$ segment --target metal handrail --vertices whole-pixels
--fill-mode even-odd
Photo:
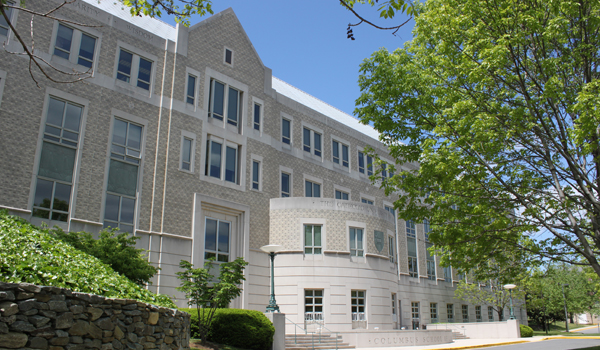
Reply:
[[[330,332],[331,334],[335,333],[335,338],[336,348],[334,349],[338,350],[338,344],[339,332],[334,332],[329,329],[323,325],[320,325],[318,329],[321,330],[319,329],[323,328]],[[322,332],[320,330],[319,332],[319,343],[321,343],[321,336]]]
[[[306,335],[308,334],[306,329],[301,327],[297,324],[288,318],[284,316],[286,320],[290,322],[298,328],[299,328],[305,332],[305,336]],[[297,344],[297,331],[295,327],[294,330],[294,343]]]
[[[463,335],[466,336],[466,329],[463,327],[462,329],[457,326],[456,326],[451,323],[445,323],[445,328],[448,329],[452,330],[452,328],[457,329],[459,331],[463,330],[462,331]]]
[[[305,335],[311,334],[312,346],[313,350],[314,350],[314,337],[317,332],[309,332],[304,328],[303,328],[288,318],[284,316],[286,320],[293,324],[295,326],[294,331],[294,343],[297,344],[297,332],[296,328],[299,328],[304,331]],[[329,329],[320,323],[318,327],[319,331],[319,335],[318,342],[321,343],[321,333],[322,335],[321,329],[324,328],[332,334],[335,333],[335,338],[336,348],[334,349],[338,350],[338,344],[339,332],[334,332]]]

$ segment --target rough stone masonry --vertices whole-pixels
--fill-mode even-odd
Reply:
[[[189,349],[190,325],[190,315],[175,309],[160,307],[128,299],[113,299],[91,294],[73,292],[67,289],[22,283],[18,284],[0,282],[0,350],[17,349],[76,350],[82,349],[123,350],[127,349],[138,350],[151,349],[170,350]]]

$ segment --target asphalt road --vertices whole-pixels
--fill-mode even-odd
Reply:
[[[600,333],[600,332],[598,327],[594,327],[594,328],[582,330],[574,330],[573,332],[588,334],[596,334]]]
[[[548,340],[510,345],[487,347],[484,349],[497,350],[568,350],[583,349],[595,346],[600,346],[600,339],[557,339],[555,340]]]

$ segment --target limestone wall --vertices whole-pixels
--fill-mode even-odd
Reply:
[[[112,299],[90,294],[73,292],[66,289],[55,287],[42,287],[30,284],[17,284],[0,282],[0,348],[17,349],[27,348],[32,349],[63,350],[95,349],[110,350],[132,349],[136,350],[153,349],[168,350],[189,349],[190,323],[190,315],[177,310],[152,305],[128,299]]]

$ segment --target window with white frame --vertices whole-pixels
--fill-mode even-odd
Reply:
[[[138,182],[139,167],[142,159],[142,150],[143,128],[142,126],[126,120],[115,118],[113,124],[113,133],[112,137],[108,179],[105,205],[104,228],[110,227],[117,228],[125,232],[133,233]]]
[[[4,16],[0,15],[0,36],[8,36],[8,33],[10,29],[10,27]],[[12,8],[6,7],[4,9],[7,18],[11,19],[12,13]],[[8,4],[14,6],[14,4],[9,2]]]
[[[407,220],[406,223],[407,243],[408,257],[409,277],[418,277],[418,260],[417,256],[416,235],[416,231],[414,222],[410,220]]]
[[[372,205],[374,205],[374,201],[370,199],[365,198],[361,198],[361,203]]]
[[[304,253],[307,254],[314,254],[312,255],[322,254],[322,235],[321,237],[322,229],[322,225],[304,224]]]
[[[469,314],[468,305],[464,305],[464,303],[461,308],[462,314],[462,322],[467,323],[465,322],[469,322]]]
[[[252,189],[256,190],[260,190],[260,172],[261,162],[257,160],[253,160],[252,163]]]
[[[488,321],[490,322],[494,322],[494,311],[492,306],[488,306],[487,311],[488,309]]]
[[[384,209],[390,213],[395,217],[393,218],[397,217],[395,215],[395,210],[393,206],[384,205]]]
[[[305,321],[314,322],[323,321],[323,289],[305,289]]]
[[[204,259],[213,259],[217,262],[227,262],[230,260],[231,222],[212,218],[206,217],[205,226],[205,244],[204,251],[205,249]]]
[[[46,116],[43,138],[32,211],[32,216],[40,218],[68,222],[71,204],[70,202],[73,183],[74,167],[80,140],[80,131],[83,107],[74,103],[56,98],[50,96]]]
[[[290,197],[291,195],[291,174],[285,172],[281,172],[281,197],[283,198]]]
[[[452,274],[451,267],[449,266],[443,268],[444,274],[444,280],[447,282],[452,282]]]
[[[208,176],[236,184],[239,184],[239,162],[240,146],[227,141],[214,138],[208,137],[207,144],[205,175]]]
[[[152,74],[153,61],[149,59],[140,56],[124,49],[120,47],[117,71],[117,79],[146,90],[150,90]]]
[[[481,306],[475,306],[476,322],[482,322],[482,319]]]
[[[349,167],[349,146],[338,141],[332,139],[332,156],[333,162],[347,168]]]
[[[412,329],[415,330],[419,329],[420,325],[420,303],[418,302],[411,302]]]
[[[291,120],[282,117],[281,122],[282,128],[281,126],[281,131],[282,143],[290,145],[291,143]]]
[[[181,158],[180,169],[186,171],[193,172],[194,170],[193,164],[194,152],[195,141],[192,137],[182,136],[181,153]]]
[[[93,65],[97,39],[96,37],[59,22],[54,43],[53,55],[57,56],[70,61],[75,64],[78,64],[87,68],[91,68]]]
[[[358,166],[359,172],[365,174],[365,173],[369,176],[373,175],[373,159],[372,157],[367,155],[362,151],[358,151]]]
[[[305,180],[305,197],[321,197],[321,184],[309,180]]]
[[[366,290],[351,290],[351,305],[352,321],[366,321],[366,315],[365,311],[366,301]]]
[[[345,200],[349,200],[349,194],[346,192],[339,190],[336,189],[335,192],[335,199]]]
[[[427,275],[429,280],[436,280],[436,273],[435,260],[434,256],[430,250],[434,246],[429,240],[430,225],[428,220],[424,220],[423,225],[424,225],[424,229],[426,245],[426,261]]]
[[[394,262],[395,260],[395,249],[394,236],[390,235],[388,235],[388,255],[391,262]]]
[[[303,131],[303,150],[316,156],[321,157],[322,153],[322,144],[321,140],[322,136],[321,134],[304,126]]]
[[[350,255],[360,257],[364,256],[364,233],[362,228],[358,228],[350,227],[349,230],[350,251]]]
[[[196,102],[196,91],[197,79],[196,75],[188,74],[187,78],[186,95],[186,103],[195,106]]]
[[[253,128],[256,130],[260,131],[261,129],[262,108],[262,105],[256,102],[254,102],[253,113]]]
[[[453,304],[447,304],[447,321],[450,323],[454,322],[454,309]]]
[[[437,303],[430,303],[430,311],[431,323],[436,323],[438,322],[438,318]]]
[[[236,127],[238,127],[241,119],[243,96],[243,92],[225,83],[219,81],[211,78],[209,90],[209,101],[208,116],[221,121],[225,118],[227,123]]]

